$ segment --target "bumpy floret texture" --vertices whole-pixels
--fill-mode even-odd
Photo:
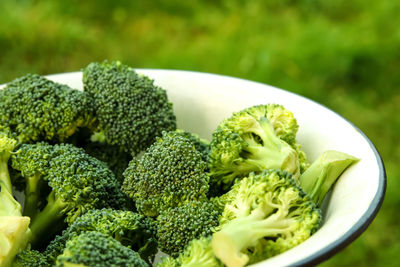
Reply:
[[[111,145],[116,145],[128,152],[136,154],[150,146],[163,131],[176,130],[176,119],[172,109],[172,105],[168,100],[167,95],[165,90],[155,85],[152,80],[145,76],[137,74],[133,69],[119,62],[104,62],[102,63],[90,63],[83,71],[83,77],[84,91],[90,95],[94,102],[96,110],[96,117],[99,123],[99,132],[104,136],[104,140]]]
[[[296,179],[300,174],[300,165],[297,151],[289,144],[295,144],[295,138],[298,127],[297,123],[292,113],[284,109],[282,106],[272,104],[270,105],[264,105],[254,106],[235,113],[230,117],[221,122],[217,128],[213,133],[211,144],[210,161],[209,166],[212,179],[212,184],[224,184],[226,189],[230,187],[236,179],[246,176],[251,172],[259,172],[265,169],[278,169],[285,170],[292,173]]]
[[[76,131],[78,127],[85,126],[90,126],[93,119],[93,108],[86,93],[72,89],[68,86],[56,83],[38,75],[32,74],[28,74],[9,83],[4,89],[0,90],[0,124],[16,133],[20,142],[31,142],[44,141],[63,142]]]
[[[143,259],[148,262],[152,262],[157,251],[157,243],[155,239],[157,225],[155,221],[149,218],[134,212],[112,209],[95,209],[89,211],[76,219],[74,223],[71,225],[52,241],[46,249],[45,254],[49,261],[54,263],[56,258],[63,250],[67,241],[85,231],[96,231],[112,237],[116,240],[138,252]]]
[[[85,232],[73,238],[67,242],[64,253],[57,257],[56,265],[60,267],[65,266],[77,265],[81,266],[112,267],[134,266],[141,267],[148,267],[149,265],[141,259],[138,253],[122,245],[121,243],[109,236],[95,231],[88,232]]]
[[[169,132],[164,132],[162,136],[147,150],[141,158],[131,161],[127,169],[124,173],[125,178],[123,186],[124,192],[135,201],[138,211],[148,216],[156,217],[160,211],[167,208],[180,206],[189,201],[205,199],[209,186],[209,178],[204,171],[206,164],[202,159],[200,153],[196,150],[191,142],[174,131]]]
[[[210,150],[210,143],[208,140],[200,138],[198,135],[181,129],[177,129],[176,131],[184,137],[188,139],[192,142],[196,149],[197,150],[201,153],[203,161],[208,162]]]
[[[215,253],[227,266],[241,266],[268,258],[283,252],[301,243],[314,233],[318,229],[321,219],[321,212],[316,206],[295,183],[287,172],[268,170],[256,175],[252,173],[247,177],[237,182],[227,194],[225,209],[220,220],[219,231],[213,234],[212,245]]]
[[[36,250],[32,250],[28,248],[24,250],[17,254],[12,265],[14,267],[44,267],[51,266],[47,261],[46,257],[40,252]]]
[[[179,207],[169,209],[162,211],[157,219],[158,223],[158,240],[159,248],[164,252],[176,258],[185,248],[191,240],[212,235],[213,230],[218,224],[218,220],[221,213],[220,209],[212,201],[191,201]]]

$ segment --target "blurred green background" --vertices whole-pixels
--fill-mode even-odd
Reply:
[[[400,204],[400,154],[400,2],[391,0],[287,0],[273,1],[251,0],[246,1],[200,0],[185,1],[167,0],[130,1],[126,0],[102,1],[0,0],[0,83],[7,82],[28,72],[46,74],[79,70],[90,62],[117,59],[134,67],[149,68],[183,69],[217,73],[245,78],[277,86],[303,95],[326,105],[353,122],[373,141],[383,158],[387,170],[388,182],[387,193],[381,211],[365,233],[341,252],[320,266],[399,266],[400,248],[399,208]]]

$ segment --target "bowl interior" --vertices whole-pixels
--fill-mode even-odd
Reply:
[[[166,89],[170,100],[174,105],[174,110],[177,116],[178,127],[197,133],[204,138],[210,139],[212,132],[223,119],[230,116],[233,112],[257,104],[277,103],[282,105],[293,112],[300,126],[298,134],[298,140],[311,162],[317,158],[324,151],[330,149],[338,150],[360,158],[359,162],[348,169],[338,181],[323,205],[323,223],[320,229],[310,238],[298,246],[286,252],[255,265],[256,266],[276,266],[299,265],[316,263],[331,255],[350,242],[363,231],[374,217],[382,201],[385,188],[385,176],[382,162],[375,148],[365,135],[352,124],[334,112],[319,104],[301,96],[270,86],[240,79],[211,74],[183,71],[139,69],[138,71],[154,79],[156,84]],[[53,80],[67,84],[74,88],[82,89],[81,74],[77,72],[48,76]]]

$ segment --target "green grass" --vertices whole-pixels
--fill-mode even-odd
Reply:
[[[387,194],[382,208],[377,217],[365,233],[348,247],[321,265],[326,266],[395,266],[400,253],[400,230],[398,226],[400,197],[397,191],[400,186],[400,148],[398,140],[400,135],[400,12],[400,2],[390,0],[372,1],[318,0],[245,1],[201,0],[187,1],[169,0],[135,1],[122,0],[114,1],[58,1],[0,0],[0,84],[9,81],[28,72],[43,74],[80,70],[90,62],[106,59],[118,59],[135,67],[182,69],[210,72],[240,77],[274,85],[300,94],[322,103],[355,123],[375,144],[382,156],[387,170],[388,182]]]

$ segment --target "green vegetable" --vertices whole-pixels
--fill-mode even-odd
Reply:
[[[319,227],[321,219],[320,210],[296,184],[288,172],[268,170],[257,174],[252,173],[247,177],[237,182],[227,194],[225,209],[220,219],[220,225],[217,232],[213,234],[211,243],[215,255],[227,266],[243,266],[249,263],[257,262],[281,253],[301,243],[314,233]]]
[[[65,249],[62,254],[57,257],[56,266],[63,267],[76,266],[117,267],[133,266],[140,267],[148,267],[149,265],[141,259],[138,253],[122,245],[121,243],[109,236],[95,231],[88,232],[84,232],[68,241]]]
[[[138,211],[148,216],[154,217],[158,216],[161,210],[179,206],[191,201],[201,200],[206,199],[206,194],[209,187],[209,178],[204,171],[206,167],[206,163],[202,159],[200,152],[198,152],[190,141],[176,132],[172,131],[163,133],[162,137],[158,138],[154,144],[147,150],[141,158],[132,160],[129,165],[124,174],[125,178],[122,189],[131,198],[135,201]]]
[[[127,211],[112,209],[93,209],[78,217],[67,229],[63,231],[62,235],[58,235],[48,246],[45,251],[45,254],[49,261],[49,262],[54,263],[56,258],[63,250],[67,241],[76,236],[86,231],[94,231],[102,233],[111,237],[120,242],[124,245],[131,248],[139,253],[144,260],[150,263],[152,262],[157,251],[157,244],[155,238],[157,225],[152,219],[131,211]]]
[[[172,105],[168,100],[167,95],[165,90],[155,85],[152,80],[145,76],[137,74],[132,68],[119,62],[106,62],[101,63],[92,63],[83,69],[83,77],[84,91],[90,95],[95,106],[96,112],[96,116],[99,126],[97,134],[93,137],[94,141],[103,141],[109,144],[118,146],[124,151],[136,154],[144,150],[148,147],[155,141],[156,137],[161,136],[162,131],[176,130],[176,119],[172,109]]]
[[[318,159],[312,163],[310,167],[300,176],[299,180],[302,188],[310,197],[317,205],[321,205],[322,202],[326,194],[330,189],[335,182],[339,177],[349,166],[358,161],[358,159],[350,155],[338,151],[328,150],[318,157]]]
[[[44,254],[36,250],[32,250],[28,248],[24,250],[17,254],[12,264],[13,267],[48,267],[52,266],[47,262],[47,259]]]
[[[278,169],[287,171],[291,173],[296,180],[300,173],[300,166],[299,157],[296,149],[291,146],[297,144],[295,139],[298,127],[297,123],[292,113],[284,109],[279,105],[260,105],[251,107],[235,113],[229,118],[224,120],[214,132],[211,142],[211,146],[210,161],[209,165],[212,184],[223,184],[223,187],[226,191],[234,183],[235,179],[247,176],[251,172],[260,172],[266,169]]]
[[[76,132],[79,127],[94,127],[93,122],[93,107],[86,93],[72,89],[68,86],[56,83],[38,75],[32,74],[28,74],[7,84],[7,86],[0,91],[0,125],[8,128],[17,135],[17,138],[21,143],[42,141],[63,142],[70,136]]]
[[[222,211],[216,204],[210,201],[191,201],[179,207],[174,208],[170,208],[161,212],[157,219],[158,223],[158,243],[160,250],[174,257],[176,257],[183,251],[190,241],[198,238],[210,236],[214,228],[218,226],[218,220]]]

